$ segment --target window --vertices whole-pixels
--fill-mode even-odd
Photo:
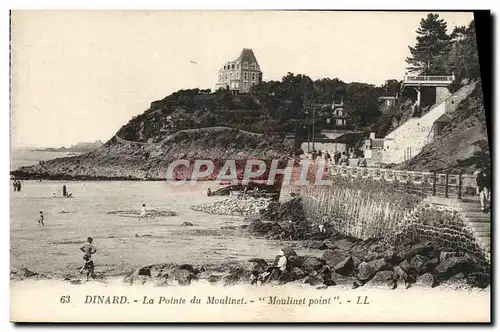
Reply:
[[[232,63],[232,69],[236,68],[235,67],[234,63],[233,65]]]
[[[252,73],[252,80],[255,80],[255,73]]]
[[[224,77],[225,80],[227,80],[227,74],[225,74]]]
[[[247,73],[245,71],[244,75],[244,79],[247,79]]]

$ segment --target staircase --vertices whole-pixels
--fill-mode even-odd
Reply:
[[[441,103],[434,106],[420,118],[412,118],[407,121],[387,135],[384,140],[384,148],[382,161],[385,163],[400,163],[410,159],[417,155],[428,142],[428,138],[433,128],[434,123],[442,114],[449,114],[452,118],[452,114],[456,109],[461,101],[468,97],[470,93],[474,90],[476,83],[474,83],[463,87]]]
[[[462,218],[475,237],[477,243],[484,252],[488,261],[490,260],[491,244],[491,212],[486,213],[481,211],[479,202],[477,197],[465,197],[460,200],[456,199],[431,196],[425,200],[436,206],[446,207],[458,212],[460,217]]]

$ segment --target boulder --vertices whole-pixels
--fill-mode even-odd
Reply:
[[[334,245],[332,241],[330,239],[326,239],[319,245],[318,249],[322,250],[331,249],[331,250],[338,249],[338,246]]]
[[[405,259],[409,261],[416,255],[426,256],[431,259],[439,256],[440,252],[439,247],[433,243],[427,242],[422,242],[406,249],[399,254],[403,260]]]
[[[370,264],[366,262],[362,262],[358,267],[358,273],[357,277],[361,282],[365,282],[374,276],[377,271],[377,270],[373,264]]]
[[[194,224],[190,222],[184,222],[180,225],[183,226],[194,226]]]
[[[302,263],[302,268],[303,270],[308,272],[315,271],[319,270],[321,267],[325,265],[325,260],[311,256],[305,256],[305,258],[303,262]]]
[[[293,267],[291,270],[290,274],[290,278],[292,281],[301,279],[305,277],[306,277],[306,274],[303,270],[298,267]]]
[[[491,282],[491,277],[489,273],[477,272],[476,272],[469,274],[467,277],[467,282],[471,287],[485,288],[489,286]]]
[[[151,268],[149,267],[142,267],[144,268],[140,268],[137,272],[137,275],[140,276],[144,276],[151,277]]]
[[[358,268],[359,264],[363,261],[360,259],[356,256],[351,256],[354,266],[355,269]]]
[[[213,284],[217,283],[221,280],[221,276],[213,275],[212,275],[208,277],[207,280],[209,283]]]
[[[434,287],[438,284],[437,283],[434,277],[431,273],[424,273],[416,278],[416,281],[415,286],[428,287]]]
[[[373,286],[392,286],[394,277],[393,273],[394,272],[385,270],[386,271],[378,271],[366,284],[366,285]]]
[[[451,257],[439,263],[435,269],[435,273],[440,281],[446,280],[452,276],[459,273],[463,273],[467,274],[472,272],[473,268],[470,258],[467,256],[454,256],[456,257]]]
[[[355,266],[354,261],[352,256],[349,256],[349,257],[340,262],[333,268],[335,272],[341,275],[346,276],[352,276],[354,273]]]
[[[319,274],[316,272],[314,271],[308,275],[304,280],[304,283],[307,284],[314,286],[320,285],[324,283],[324,281],[323,277]]]
[[[331,279],[334,281],[336,285],[342,285],[347,286],[347,285],[351,286],[356,279],[355,277],[347,277],[336,273],[332,273]]]
[[[297,267],[302,268],[302,265],[304,261],[306,258],[305,256],[290,256],[288,259],[288,265],[290,268]]]
[[[173,272],[173,276],[176,281],[177,279],[178,284],[184,286],[189,285],[191,284],[191,280],[195,279],[195,278],[191,272],[187,270],[183,269],[175,269]]]
[[[325,261],[327,265],[333,268],[338,264],[350,256],[350,254],[345,252],[338,249],[328,249],[323,252],[323,256],[322,257]]]
[[[184,264],[180,265],[176,268],[182,270],[186,270],[190,272],[191,273],[196,273],[193,271],[195,271],[193,266],[189,264]]]
[[[285,247],[281,249],[285,256],[288,258],[292,256],[297,256],[297,255],[293,248],[289,247]]]
[[[447,260],[449,258],[453,257],[458,256],[456,252],[448,251],[442,251],[441,253],[440,251],[439,261],[441,262]]]
[[[388,249],[383,253],[381,258],[383,258],[389,263],[394,266],[399,265],[402,261],[402,259],[398,252],[396,250],[389,248],[391,249]]]
[[[381,258],[383,259],[376,259],[369,262],[369,264],[373,265],[376,270],[376,271],[391,270],[391,271],[393,270],[393,266],[385,261],[385,259]]]
[[[430,259],[425,256],[420,255],[415,255],[411,260],[410,262],[410,266],[416,270],[418,274],[422,274],[425,273],[426,267],[429,260]]]
[[[409,260],[406,260],[402,261],[399,265],[399,267],[403,269],[406,273],[407,272],[410,270],[411,266],[409,262],[407,261]]]
[[[236,268],[229,274],[223,277],[224,286],[232,285],[241,282],[246,282],[250,279],[251,273],[250,271],[247,271],[242,268]]]

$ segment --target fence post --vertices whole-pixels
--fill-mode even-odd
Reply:
[[[435,171],[434,173],[433,180],[432,195],[435,196],[436,196],[436,179],[437,175]]]
[[[448,181],[449,175],[450,174],[446,173],[445,186],[445,197],[448,198]]]
[[[462,197],[461,193],[462,189],[462,173],[459,174],[458,183],[458,198],[460,201]]]

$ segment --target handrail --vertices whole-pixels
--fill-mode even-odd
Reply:
[[[427,81],[431,82],[440,81],[452,82],[454,80],[454,76],[410,76],[406,75],[405,77],[404,75],[404,81],[418,81],[416,82],[423,81]]]
[[[420,186],[423,191],[434,196],[442,196],[449,197],[450,193],[456,194],[460,199],[463,195],[463,190],[472,189],[476,188],[474,175],[464,174],[410,171],[379,168],[348,166],[343,166],[328,164],[328,172],[333,176],[337,176],[358,178],[358,177],[404,184],[411,184]],[[438,192],[437,187],[442,188],[444,192]]]

